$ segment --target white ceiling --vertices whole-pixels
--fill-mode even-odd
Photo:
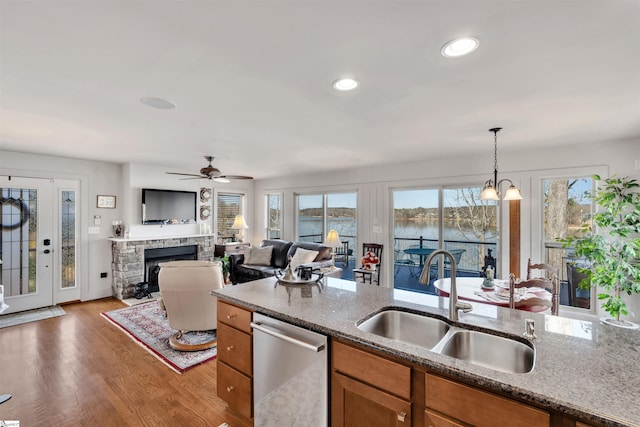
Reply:
[[[475,153],[492,160],[493,137],[488,128],[502,126],[498,139],[499,150],[611,141],[640,137],[640,2],[636,0],[506,1],[312,0],[208,0],[0,0],[0,149],[97,160],[156,164],[173,171],[194,172],[206,165],[202,155],[216,155],[215,165],[225,174],[251,175],[259,178],[368,165],[448,157],[460,152]],[[481,46],[469,56],[450,60],[439,55],[442,44],[463,34],[478,37]],[[344,75],[356,77],[362,85],[351,93],[334,92],[331,82]],[[143,97],[161,97],[177,103],[177,110],[151,109],[138,101]]]

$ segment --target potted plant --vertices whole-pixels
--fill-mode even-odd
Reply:
[[[225,283],[229,283],[230,267],[230,263],[228,255],[225,253],[224,257],[215,257],[214,260],[216,261],[220,261],[222,265],[222,270]]]
[[[599,175],[594,175],[593,179],[604,182],[590,197],[597,204],[597,211],[593,217],[593,227],[585,226],[583,235],[560,240],[565,248],[570,246],[576,255],[585,259],[589,265],[578,270],[588,275],[578,286],[587,289],[595,285],[605,292],[596,295],[602,302],[601,307],[612,317],[600,319],[605,323],[628,328],[638,328],[637,324],[620,319],[621,315],[632,315],[622,297],[626,293],[627,295],[640,294],[640,194],[637,190],[640,186],[635,179],[613,177],[602,180]]]

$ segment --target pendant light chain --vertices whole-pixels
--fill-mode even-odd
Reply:
[[[498,171],[497,170],[498,168],[497,153],[497,133],[499,130],[499,128],[495,128],[493,129],[494,135],[494,170]],[[497,185],[497,183],[494,183],[494,185]]]

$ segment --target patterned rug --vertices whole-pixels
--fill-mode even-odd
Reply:
[[[0,328],[3,328],[40,320],[61,316],[66,314],[64,310],[59,306],[51,306],[12,314],[2,315],[0,317]]]
[[[156,300],[146,303],[102,313],[100,314],[128,335],[136,342],[177,373],[181,373],[198,365],[214,359],[217,354],[217,347],[206,350],[194,352],[181,352],[170,348],[168,343],[169,339],[176,331],[170,327],[164,310]],[[181,342],[192,344],[202,343],[215,337],[216,330],[200,332],[189,332],[183,335]]]

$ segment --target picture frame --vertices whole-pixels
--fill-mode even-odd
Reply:
[[[116,196],[110,195],[98,195],[97,198],[97,208],[102,208],[115,209],[116,207]]]

